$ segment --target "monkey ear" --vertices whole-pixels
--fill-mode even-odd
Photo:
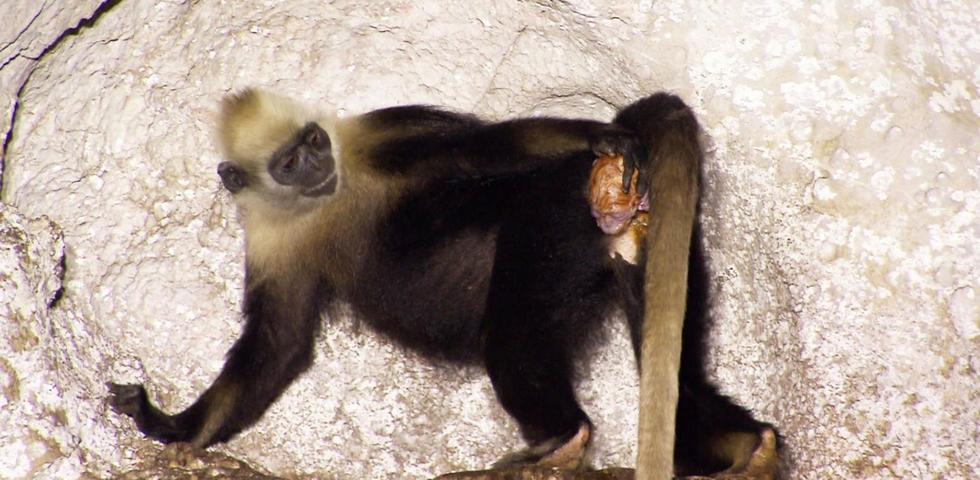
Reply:
[[[217,172],[221,180],[224,187],[232,194],[237,193],[246,187],[246,181],[244,173],[236,166],[230,162],[222,162],[218,165]]]

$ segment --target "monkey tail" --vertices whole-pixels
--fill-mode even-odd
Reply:
[[[648,151],[645,179],[650,197],[649,223],[646,238],[646,262],[644,278],[644,310],[641,331],[640,362],[640,398],[639,431],[636,480],[672,479],[681,348],[687,296],[689,258],[698,205],[702,152],[698,138],[699,126],[692,111],[678,97],[664,93],[658,93],[634,103],[620,112],[614,121],[636,132]]]

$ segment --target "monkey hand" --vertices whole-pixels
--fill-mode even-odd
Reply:
[[[160,428],[160,420],[164,415],[153,407],[149,400],[146,389],[140,384],[120,384],[109,382],[107,386],[109,390],[109,395],[107,402],[114,411],[132,418],[143,433],[157,440],[168,443],[176,439],[163,434]]]
[[[135,419],[141,414],[143,404],[149,400],[145,389],[142,385],[132,384],[118,384],[110,382],[107,385],[110,395],[108,399],[108,403],[111,408],[118,413],[126,415]]]
[[[635,133],[630,130],[614,124],[609,124],[590,138],[590,147],[593,153],[599,158],[608,157],[620,157],[622,161],[622,181],[621,186],[623,193],[629,194],[631,190],[636,185],[638,196],[644,196],[648,185],[648,168],[644,168],[646,153],[644,145],[640,142]],[[639,178],[634,178],[635,173]]]

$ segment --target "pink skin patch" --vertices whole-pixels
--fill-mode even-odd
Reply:
[[[598,226],[605,234],[614,235],[621,233],[639,211],[649,211],[649,195],[646,193],[635,207],[630,207],[620,210],[612,210],[600,211],[593,205],[591,209],[591,214],[596,220]]]

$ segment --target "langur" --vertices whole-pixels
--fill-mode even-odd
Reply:
[[[679,315],[703,312],[702,290],[687,289],[687,268],[697,195],[698,148],[693,114],[677,97],[659,93],[624,108],[613,122],[542,117],[494,122],[429,106],[391,107],[344,118],[312,111],[287,98],[251,88],[223,100],[218,135],[225,160],[217,167],[220,180],[237,204],[245,236],[244,326],[216,380],[186,409],[171,416],[152,404],[143,385],[110,384],[110,404],[131,418],[143,433],[164,443],[185,442],[198,449],[226,441],[256,422],[285,389],[312,364],[322,314],[338,304],[349,305],[358,319],[399,344],[437,360],[483,364],[501,405],[516,421],[529,447],[498,460],[497,467],[531,464],[578,468],[594,431],[592,423],[580,405],[573,388],[577,364],[612,310],[626,309],[635,348],[642,353],[643,375],[655,374],[666,390],[651,396],[647,378],[643,393],[662,406],[642,405],[657,418],[643,418],[660,429],[673,426],[671,401],[676,402],[676,447],[671,449],[673,430],[655,435],[680,472],[707,473],[739,466],[772,429],[717,392],[703,373],[701,345],[680,352]],[[646,271],[611,254],[613,239],[595,226],[587,197],[591,165],[598,154],[624,157],[623,189],[651,190],[651,228],[642,257],[651,259]],[[628,180],[636,174],[642,180],[634,188]]]

